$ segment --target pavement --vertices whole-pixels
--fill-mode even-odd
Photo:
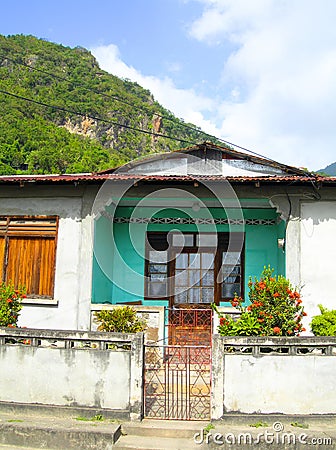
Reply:
[[[249,415],[229,414],[223,420],[210,422],[186,421],[144,420],[140,422],[132,422],[95,413],[91,415],[86,411],[67,409],[65,415],[64,410],[49,410],[37,407],[33,410],[22,408],[4,408],[0,407],[0,449],[19,450],[47,449],[45,450],[75,450],[148,449],[162,450],[215,449],[257,449],[262,450],[289,449],[336,449],[336,416],[309,416]]]

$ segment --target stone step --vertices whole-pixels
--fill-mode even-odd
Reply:
[[[199,432],[207,426],[209,422],[203,421],[197,421],[151,420],[145,419],[141,422],[126,422],[121,425],[122,435],[132,435],[148,437],[170,438],[189,439],[193,439],[194,434]]]
[[[127,435],[125,436],[121,436],[113,448],[127,450],[135,449],[138,450],[171,450],[186,450],[200,448],[200,446],[195,444],[192,438],[175,438],[161,437],[147,436]]]

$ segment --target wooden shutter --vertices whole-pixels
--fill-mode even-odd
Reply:
[[[6,252],[6,239],[7,219],[5,218],[0,218],[0,282],[3,281],[4,277],[5,260]]]
[[[7,264],[5,270],[5,277],[6,281],[12,281],[16,287],[23,286],[26,288],[27,294],[31,295],[51,297],[53,295],[55,266],[56,244],[57,218],[10,218],[7,227]]]

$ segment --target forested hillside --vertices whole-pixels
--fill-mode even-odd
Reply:
[[[72,49],[29,36],[18,35],[6,37],[0,36],[0,174],[31,173],[68,173],[97,171],[116,166],[142,155],[154,152],[170,151],[177,148],[210,139],[197,128],[178,119],[154,100],[152,94],[137,84],[114,76],[100,69],[97,62],[90,52],[80,47]],[[161,135],[185,140],[185,142],[166,138]]]
[[[321,169],[317,172],[327,176],[336,176],[336,162],[335,162],[331,164],[322,169]]]

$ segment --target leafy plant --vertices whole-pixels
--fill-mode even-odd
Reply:
[[[26,297],[24,288],[16,289],[12,283],[0,282],[0,326],[11,327],[16,327],[20,310],[22,309],[22,299]]]
[[[260,324],[254,316],[245,311],[243,311],[239,318],[235,321],[232,319],[227,317],[220,317],[220,323],[218,329],[219,334],[223,335],[232,336],[241,335],[246,336],[259,335],[261,328]]]
[[[211,422],[207,424],[208,425],[203,428],[204,432],[205,436],[206,435],[213,429],[215,429],[215,427]]]
[[[111,332],[132,333],[140,332],[146,329],[146,322],[137,317],[135,309],[129,306],[120,306],[110,310],[103,310],[94,313],[95,318],[101,324],[97,327],[99,331]]]
[[[317,336],[336,336],[336,310],[329,310],[320,304],[318,306],[320,310],[321,314],[313,317],[310,325],[313,333]]]
[[[277,277],[273,275],[274,269],[265,266],[260,278],[250,279],[248,284],[249,288],[249,293],[250,305],[246,307],[242,307],[243,299],[240,297],[235,297],[230,304],[240,310],[242,315],[235,321],[230,315],[222,315],[214,305],[214,307],[220,318],[218,329],[219,334],[224,335],[240,335],[247,336],[251,335],[272,336],[297,336],[301,332],[305,331],[301,323],[302,317],[306,315],[303,308],[301,297],[298,291],[293,288],[288,280],[281,275]]]

